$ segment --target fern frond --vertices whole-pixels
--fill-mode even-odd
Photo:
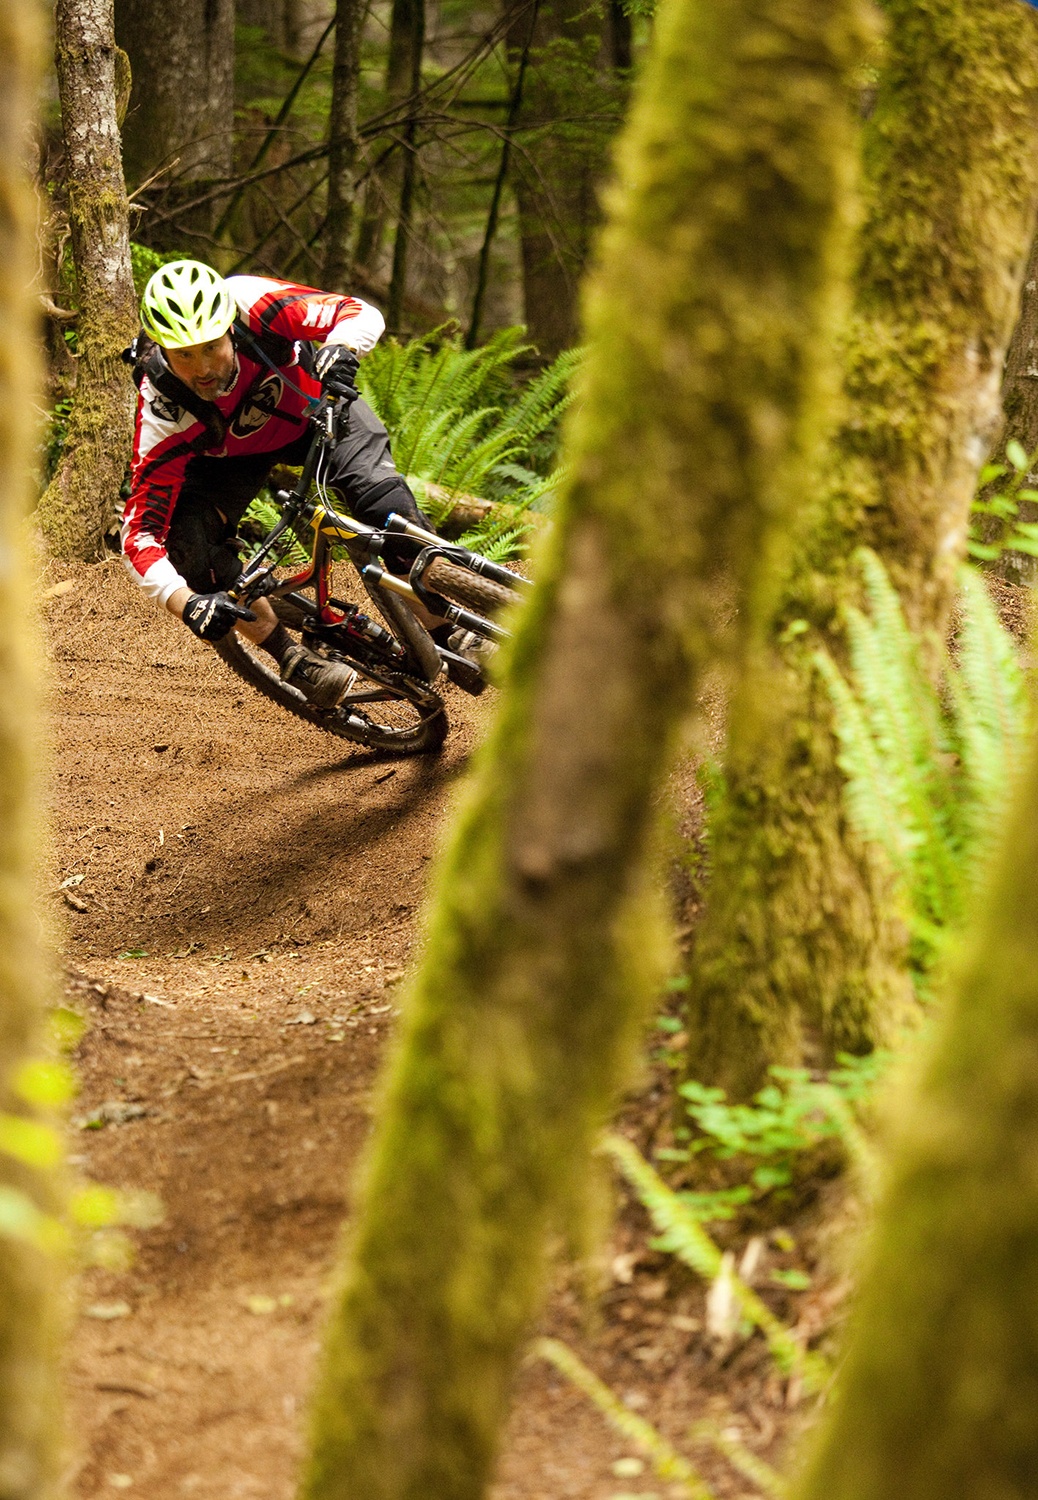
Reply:
[[[532,1352],[549,1362],[589,1398],[614,1430],[640,1450],[650,1462],[659,1477],[682,1487],[689,1500],[716,1500],[714,1495],[691,1464],[671,1446],[655,1427],[632,1411],[589,1368],[569,1347],[556,1339],[540,1338],[534,1343]]]
[[[874,553],[859,554],[871,616],[851,608],[845,613],[851,670],[846,680],[830,658],[820,653],[814,658],[832,700],[848,816],[862,838],[884,849],[910,908],[917,984],[923,985],[941,950],[945,931],[960,924],[991,852],[1030,731],[1030,717],[1023,676],[1014,648],[980,579],[971,569],[962,574],[962,623],[956,664],[945,662],[942,691],[936,690],[924,669],[896,595]]]
[[[659,1248],[674,1254],[704,1279],[713,1281],[722,1270],[722,1253],[678,1195],[673,1192],[630,1142],[616,1133],[606,1133],[601,1146],[613,1159],[660,1231]],[[794,1336],[740,1277],[732,1275],[732,1290],[741,1312],[763,1335],[776,1364],[785,1374],[798,1373],[807,1389],[820,1390],[830,1379],[829,1365],[819,1356],[804,1350]]]

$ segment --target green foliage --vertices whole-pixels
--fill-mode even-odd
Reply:
[[[675,1193],[629,1141],[613,1132],[602,1138],[602,1150],[611,1158],[649,1214],[659,1234],[651,1246],[672,1254],[715,1288],[721,1283],[740,1316],[746,1333],[759,1329],[778,1368],[785,1375],[798,1378],[809,1393],[825,1390],[831,1379],[830,1367],[821,1356],[808,1350],[734,1270],[732,1254],[723,1254],[703,1228],[686,1195]],[[667,1441],[652,1423],[630,1411],[620,1398],[566,1345],[557,1340],[541,1338],[534,1345],[534,1353],[548,1361],[589,1398],[612,1428],[644,1455],[660,1478],[671,1482],[675,1491],[699,1500],[713,1500],[713,1494],[691,1463]],[[786,1492],[781,1477],[728,1432],[701,1421],[690,1432],[691,1441],[711,1446],[764,1493],[780,1497]],[[797,1291],[810,1283],[803,1272],[774,1273],[773,1279]]]
[[[519,327],[504,330],[479,349],[467,350],[443,329],[405,344],[387,339],[366,357],[360,369],[359,386],[393,436],[394,457],[435,525],[442,523],[460,496],[475,496],[501,504],[501,514],[464,538],[465,542],[496,556],[513,549],[528,526],[524,513],[546,507],[558,483],[558,473],[552,471],[553,444],[545,461],[533,452],[541,439],[554,436],[562,414],[572,397],[570,384],[581,351],[569,350],[523,386],[517,384],[514,367],[518,358],[531,352]]]
[[[67,439],[69,422],[73,405],[73,397],[69,395],[58,398],[50,409],[44,430],[45,434],[39,461],[42,471],[43,484],[48,484],[56,470]]]
[[[685,1149],[660,1153],[666,1159],[690,1160],[696,1154],[705,1152],[722,1161],[744,1156],[760,1163],[752,1169],[751,1184],[760,1194],[790,1185],[796,1176],[797,1161],[826,1141],[846,1141],[849,1121],[853,1121],[855,1108],[863,1106],[889,1065],[890,1054],[878,1050],[864,1058],[841,1053],[838,1066],[819,1081],[807,1069],[774,1067],[769,1070],[773,1081],[760,1090],[749,1104],[728,1104],[724,1090],[689,1080],[678,1088],[699,1134]],[[753,1194],[746,1188],[726,1190],[733,1205],[749,1201]],[[706,1194],[701,1196],[706,1202],[716,1195]]]
[[[164,264],[182,258],[186,252],[181,250],[166,252],[159,252],[132,240],[130,246],[132,274],[136,293],[139,299],[143,294],[144,287],[152,275]]]
[[[1006,446],[1006,464],[989,464],[980,471],[978,491],[971,508],[973,519],[967,541],[968,553],[979,561],[994,561],[1005,551],[1014,551],[1038,557],[1038,522],[1019,520],[1020,502],[1038,503],[1038,491],[1027,484],[1029,474],[1038,457],[1038,453],[1029,455],[1015,438]]]
[[[680,1195],[670,1188],[630,1142],[614,1132],[604,1137],[603,1149],[611,1157],[651,1217],[659,1235],[652,1247],[673,1254],[701,1277],[712,1282],[723,1275],[730,1281],[730,1292],[745,1320],[761,1331],[779,1368],[786,1374],[798,1373],[809,1390],[823,1389],[829,1378],[829,1369],[822,1357],[807,1352],[755,1292],[730,1269],[729,1263]]]
[[[848,816],[861,837],[883,851],[899,885],[912,933],[912,966],[919,992],[924,994],[947,932],[958,929],[986,870],[1029,735],[1030,716],[1023,674],[1012,640],[1002,626],[980,577],[968,567],[960,573],[960,624],[954,657],[945,658],[937,686],[931,681],[887,575],[875,554],[860,552],[870,614],[852,608],[845,611],[851,662],[848,680],[826,652],[814,657],[833,702]]]

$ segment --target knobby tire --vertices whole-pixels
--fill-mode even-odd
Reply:
[[[450,601],[487,618],[493,618],[517,598],[517,592],[490,579],[438,557],[433,560],[425,572],[423,582],[430,589],[442,595]]]

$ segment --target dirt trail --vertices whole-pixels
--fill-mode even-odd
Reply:
[[[175,621],[145,606],[115,561],[87,570],[51,569],[45,613],[54,673],[53,834],[42,905],[62,926],[71,1000],[91,1021],[78,1055],[83,1081],[70,1143],[75,1168],[90,1179],[159,1193],[166,1210],[162,1224],[136,1234],[137,1256],[129,1270],[91,1270],[83,1276],[67,1376],[73,1435],[69,1492],[78,1497],[140,1495],[152,1500],[288,1500],[337,1237],[349,1209],[350,1174],[369,1125],[375,1073],[396,1014],[397,987],[415,948],[415,915],[458,777],[491,712],[491,698],[451,697],[452,735],[439,759],[388,762],[299,725],[241,685]],[[545,1325],[572,1338],[635,1409],[647,1409],[677,1436],[693,1416],[726,1407],[729,1379],[696,1346],[702,1291],[661,1281],[659,1260],[618,1229],[618,1272],[602,1306],[607,1316],[590,1343],[580,1337],[576,1299],[561,1280]],[[630,1452],[581,1397],[541,1364],[523,1371],[494,1500],[603,1500],[620,1495],[666,1496],[661,1480],[618,1478],[612,1466]],[[744,1437],[763,1452],[772,1446],[782,1401],[747,1350]],[[748,1487],[707,1462],[719,1494],[739,1494]]]

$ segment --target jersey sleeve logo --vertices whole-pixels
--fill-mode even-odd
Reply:
[[[284,385],[280,376],[271,373],[251,392],[231,423],[230,431],[235,437],[244,438],[260,430],[270,419],[276,410],[284,390]]]

